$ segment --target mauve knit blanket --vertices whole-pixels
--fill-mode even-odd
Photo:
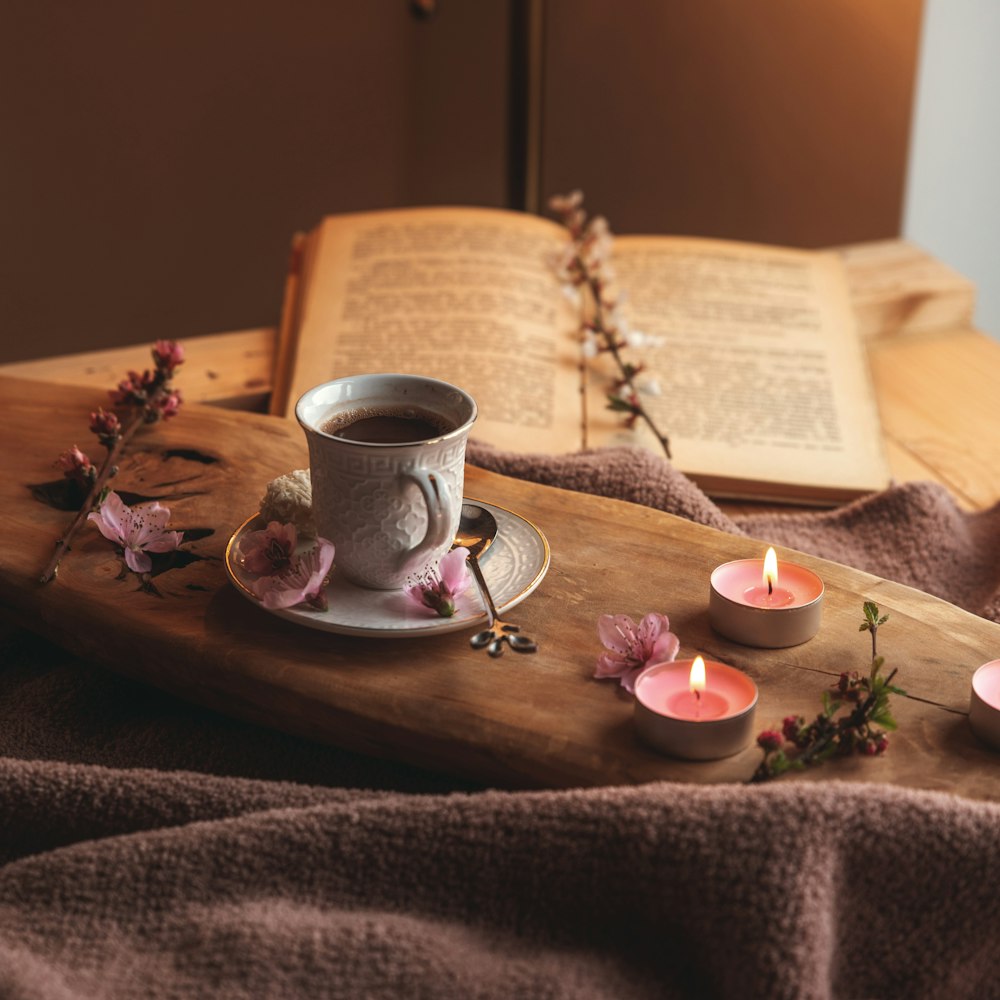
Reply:
[[[508,793],[461,786],[447,778],[309,743],[203,711],[92,666],[18,629],[6,629],[0,649],[0,998],[333,997],[356,998],[1000,997],[1000,806],[885,786],[854,785],[831,780],[701,788],[669,784],[554,792]],[[470,458],[497,471],[657,506],[717,527],[808,550],[935,593],[996,620],[1000,611],[1000,509],[973,515],[960,512],[942,489],[924,484],[899,487],[834,512],[727,518],[687,481],[657,457],[623,449],[538,460],[476,447]]]

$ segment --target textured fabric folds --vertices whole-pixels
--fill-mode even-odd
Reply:
[[[548,792],[497,792],[300,740],[212,714],[97,668],[24,632],[9,628],[0,637],[0,995],[7,998],[427,998],[862,998],[1000,998],[1000,806],[934,793],[823,780],[705,787],[669,784]],[[527,458],[473,445],[470,458],[499,472],[655,506],[716,527],[816,553],[937,594],[995,620],[1000,616],[1000,512],[962,513],[939,487],[913,483],[824,513],[727,517],[669,464],[651,455],[620,449],[553,458]]]

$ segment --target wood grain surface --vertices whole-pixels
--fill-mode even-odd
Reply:
[[[849,779],[948,790],[974,797],[1000,798],[1000,756],[977,743],[966,722],[972,671],[999,653],[1000,627],[924,594],[823,560],[797,557],[822,575],[827,587],[824,624],[815,640],[788,650],[753,650],[713,635],[707,620],[708,576],[719,561],[760,554],[760,542],[726,535],[654,510],[517,481],[469,468],[466,492],[519,511],[543,529],[552,547],[552,567],[537,592],[517,609],[516,620],[542,645],[538,655],[492,659],[469,648],[465,632],[417,639],[373,640],[324,634],[277,619],[251,604],[227,582],[222,562],[226,539],[251,511],[268,479],[306,463],[305,445],[297,425],[277,418],[191,405],[175,420],[139,435],[123,462],[115,487],[158,498],[172,508],[171,526],[198,534],[182,548],[196,559],[154,577],[160,597],[141,591],[133,575],[121,576],[121,559],[91,525],[82,532],[54,582],[40,587],[36,578],[69,515],[34,499],[29,486],[59,477],[51,462],[69,444],[87,445],[87,413],[101,400],[90,391],[1,378],[8,446],[0,489],[9,541],[0,551],[0,601],[19,622],[115,670],[212,708],[304,736],[506,786],[571,786],[649,781],[720,782],[746,780],[760,759],[754,748],[720,762],[692,763],[663,758],[641,747],[633,733],[631,700],[612,682],[596,682],[591,675],[600,650],[594,625],[601,612],[667,612],[686,656],[698,651],[745,669],[760,687],[757,729],[778,723],[788,713],[815,714],[821,690],[843,670],[868,668],[868,635],[858,633],[862,600],[876,600],[893,617],[880,636],[880,647],[909,696],[895,700],[900,727],[885,758],[842,760],[807,774],[807,780]]]
[[[968,329],[880,341],[869,346],[869,357],[885,436],[907,460],[933,471],[933,478],[945,485],[969,509],[984,509],[1000,500],[1000,343]],[[897,477],[907,468],[892,466]],[[905,478],[929,478],[911,474]]]
[[[917,333],[971,327],[976,299],[976,288],[973,282],[913,243],[899,238],[852,244],[838,248],[846,269],[853,307],[861,335],[867,338],[896,337]]]
[[[180,380],[186,401],[204,403],[223,403],[227,406],[263,410],[271,389],[277,334],[275,328],[263,327],[183,339],[186,357]],[[10,363],[0,366],[0,375],[57,383],[63,385],[86,386],[103,399],[107,389],[115,385],[129,369],[142,370],[151,366],[151,343]]]

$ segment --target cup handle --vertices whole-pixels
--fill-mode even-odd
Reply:
[[[422,468],[413,468],[400,473],[401,478],[414,482],[422,494],[427,510],[427,530],[422,541],[412,548],[400,554],[398,568],[402,572],[422,558],[427,552],[437,548],[452,540],[450,533],[452,504],[450,491],[447,482],[439,475]]]

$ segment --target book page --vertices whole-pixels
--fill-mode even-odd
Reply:
[[[480,414],[472,435],[507,450],[562,452],[579,448],[580,432],[577,314],[561,291],[551,261],[566,239],[560,226],[528,215],[487,209],[433,208],[378,212],[329,217],[316,231],[300,305],[298,334],[284,412],[291,414],[298,396],[311,386],[335,377],[375,371],[424,374],[461,386],[476,399]]]
[[[794,498],[843,498],[886,486],[888,479],[873,391],[851,308],[842,264],[833,254],[711,240],[625,236],[615,241],[614,259],[621,289],[628,291],[627,310],[633,328],[661,339],[628,352],[630,357],[643,361],[659,385],[660,395],[643,395],[643,404],[670,439],[675,465],[716,495],[749,495]],[[620,423],[601,406],[600,392],[591,388],[591,433],[605,443],[621,439]]]

